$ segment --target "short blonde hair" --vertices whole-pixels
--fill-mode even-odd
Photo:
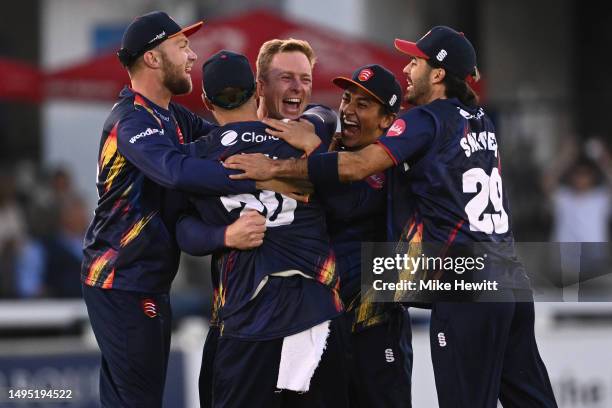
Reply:
[[[286,52],[301,52],[307,57],[312,68],[316,62],[316,57],[313,49],[307,41],[290,38],[285,40],[275,39],[264,42],[261,47],[256,61],[257,79],[260,80],[268,73],[269,67],[274,56],[279,53]]]

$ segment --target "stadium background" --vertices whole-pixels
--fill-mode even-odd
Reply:
[[[564,0],[523,1],[363,0],[258,0],[181,0],[170,3],[158,0],[23,0],[5,5],[0,31],[0,407],[9,407],[7,388],[72,388],[76,398],[62,406],[96,406],[97,378],[97,353],[81,301],[73,296],[79,270],[44,265],[45,252],[62,244],[59,232],[79,232],[88,221],[96,199],[94,186],[96,154],[102,123],[112,104],[117,78],[104,79],[120,65],[113,59],[99,59],[116,51],[124,28],[134,16],[156,9],[166,10],[183,25],[202,18],[208,23],[199,35],[201,49],[240,48],[252,37],[271,32],[271,26],[286,27],[278,33],[310,40],[321,62],[316,68],[313,99],[336,106],[340,95],[322,81],[336,70],[348,75],[357,65],[373,62],[391,63],[400,80],[402,57],[392,50],[393,38],[417,39],[432,25],[446,24],[463,30],[476,46],[483,79],[480,89],[485,106],[496,122],[517,240],[525,242],[564,240],[553,231],[563,220],[554,210],[556,180],[572,182],[562,177],[580,156],[595,164],[590,188],[610,192],[610,131],[607,97],[612,89],[609,77],[612,14],[601,4]],[[565,287],[556,302],[537,302],[536,332],[561,408],[602,408],[612,406],[612,303],[577,303],[577,288]],[[176,323],[167,398],[171,407],[196,407],[196,380],[210,299],[207,260],[184,256],[173,294]],[[427,336],[427,312],[415,311],[414,406],[436,407]],[[585,240],[608,241],[608,235],[597,235],[578,222],[574,227]],[[596,221],[610,230],[610,217],[605,214]],[[199,94],[198,80],[194,81],[194,96]],[[208,56],[199,52],[199,64]]]

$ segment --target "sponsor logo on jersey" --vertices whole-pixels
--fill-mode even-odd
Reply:
[[[157,129],[147,128],[146,130],[135,135],[130,138],[129,141],[133,145],[138,139],[158,133],[161,135],[164,135],[164,130],[162,129]]]
[[[155,318],[157,315],[157,307],[154,301],[150,298],[145,298],[141,300],[141,306],[143,310],[144,314],[150,318]]]
[[[155,109],[153,109],[156,115],[163,120],[167,122],[171,121],[170,120],[170,117],[162,114],[158,111]]]
[[[384,187],[385,177],[384,173],[379,173],[370,176],[365,179],[365,180],[368,184],[368,185],[374,189],[379,190],[383,188]]]
[[[391,136],[389,137],[397,136],[403,133],[406,128],[406,124],[404,120],[402,119],[397,119],[392,125],[387,132],[386,136]]]
[[[237,132],[236,132],[232,130],[224,131],[221,135],[221,144],[224,146],[230,146],[234,145],[237,141],[238,136]]]
[[[368,80],[372,77],[374,76],[374,72],[370,69],[366,68],[367,69],[363,69],[358,75],[358,79],[363,82]]]
[[[446,347],[447,343],[444,332],[439,332],[437,336],[440,348],[441,347]]]
[[[277,141],[281,139],[267,134],[258,134],[252,131],[250,132],[245,132],[240,135],[240,139],[237,132],[233,130],[229,130],[221,133],[221,144],[224,146],[231,146],[237,143],[238,140],[248,143],[263,143],[267,141],[272,140]]]
[[[395,361],[393,350],[391,348],[387,348],[386,350],[385,348],[385,358],[388,363],[391,363]]]
[[[436,59],[441,62],[445,59],[448,54],[446,50],[442,49],[441,49],[436,56]]]
[[[254,132],[245,132],[241,135],[241,139],[243,142],[254,143],[261,143],[265,142],[269,140],[274,140],[278,142],[279,138],[266,134],[262,135],[261,134],[257,134]]]

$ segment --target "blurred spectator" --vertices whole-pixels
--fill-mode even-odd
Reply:
[[[16,265],[16,258],[22,247],[27,237],[25,220],[16,199],[14,180],[11,173],[7,168],[0,170],[0,297],[9,297],[14,295],[14,273]]]
[[[610,155],[604,144],[599,141],[591,140],[581,149],[577,148],[576,143],[564,143],[564,149],[558,157],[558,161],[545,178],[544,187],[551,200],[554,222],[551,240],[557,242],[609,242],[609,220],[611,209],[611,185],[610,178],[612,162]]]
[[[53,194],[58,200],[64,197],[71,195],[73,190],[72,183],[72,177],[66,169],[62,167],[57,167],[52,171],[50,179],[50,183],[51,190]]]
[[[11,254],[10,261],[13,272],[11,282],[6,282],[12,289],[11,294],[21,298],[54,297],[80,297],[80,286],[79,279],[82,254],[82,242],[87,223],[87,209],[83,200],[74,193],[71,176],[65,168],[57,167],[48,172],[42,170],[30,162],[21,162],[18,166],[19,205],[24,209],[28,235],[24,236],[18,249]]]
[[[83,241],[89,219],[86,205],[83,199],[75,194],[62,196],[59,201],[59,229],[44,243],[46,256],[44,280],[47,294],[54,297],[81,297],[80,273],[82,258]]]
[[[558,157],[558,161],[545,180],[545,188],[551,200],[554,219],[551,241],[560,242],[557,255],[549,260],[550,265],[556,265],[555,259],[560,260],[557,281],[563,287],[572,287],[578,283],[578,299],[582,301],[596,301],[609,300],[612,286],[612,276],[610,270],[609,220],[611,211],[612,185],[610,176],[612,172],[612,162],[609,151],[601,141],[591,140],[580,148],[575,142],[563,143],[564,148]]]
[[[82,258],[82,247],[84,234],[87,226],[88,219],[86,206],[83,199],[74,194],[67,194],[58,201],[58,228],[47,237],[30,243],[25,246],[17,266],[17,284],[18,292],[21,297],[39,297],[43,296],[67,298],[81,296],[80,281],[80,269]]]
[[[35,237],[45,239],[52,235],[60,228],[59,224],[62,201],[74,194],[72,178],[69,172],[61,166],[57,166],[48,172],[43,172],[31,186],[27,192],[28,198],[28,220],[31,228],[30,232]]]

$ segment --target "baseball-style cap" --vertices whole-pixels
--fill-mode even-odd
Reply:
[[[208,99],[215,105],[227,109],[233,109],[238,107],[245,103],[253,94],[255,90],[255,81],[253,72],[247,58],[244,55],[225,50],[221,50],[209,58],[202,66],[202,84],[205,96]],[[227,96],[221,93],[227,88],[233,88],[241,91],[233,94],[231,100]]]
[[[419,40],[416,43],[400,39],[395,39],[395,47],[400,51],[406,54],[416,57],[433,60],[452,74],[462,79],[468,80],[470,76],[476,79],[478,75],[475,49],[462,32],[458,32],[451,28],[446,26],[436,26],[429,31]]]
[[[386,107],[390,112],[395,113],[399,111],[402,99],[402,94],[401,87],[399,83],[392,72],[380,65],[376,64],[369,64],[356,69],[353,73],[351,78],[341,77],[337,77],[333,79],[333,83],[344,90],[353,84],[364,91]]]
[[[161,11],[154,11],[136,18],[130,23],[123,34],[121,48],[117,53],[118,58],[125,67],[131,65],[138,57],[167,39],[171,38],[181,33],[187,36],[191,35],[201,28],[203,21],[200,21],[192,25],[182,28],[166,13]]]

